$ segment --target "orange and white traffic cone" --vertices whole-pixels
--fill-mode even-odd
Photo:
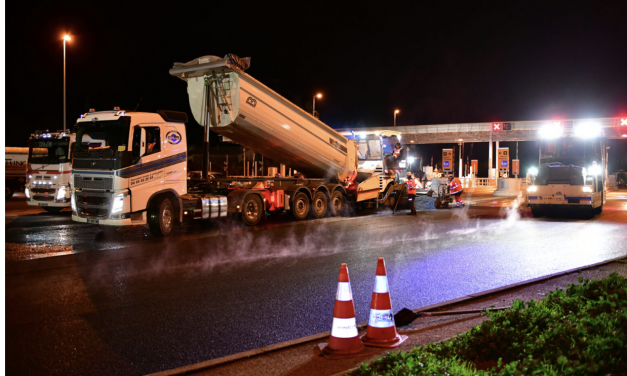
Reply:
[[[362,342],[367,346],[390,348],[396,347],[405,341],[408,337],[397,333],[392,312],[392,308],[384,260],[381,256],[378,261],[369,319],[366,333],[362,338]]]
[[[318,345],[325,358],[330,359],[341,359],[364,356],[372,354],[360,341],[356,321],[356,317],[348,271],[346,264],[341,264],[333,316],[333,320],[330,338],[328,343],[322,343]]]

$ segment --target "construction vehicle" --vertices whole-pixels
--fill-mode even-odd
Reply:
[[[380,198],[380,177],[370,175],[358,177],[357,145],[244,72],[246,62],[230,54],[223,59],[213,56],[202,57],[184,64],[176,63],[169,73],[186,81],[192,113],[197,122],[205,127],[205,148],[208,144],[209,129],[245,147],[281,163],[281,170],[267,176],[209,178],[206,158],[203,162],[203,173],[200,179],[187,179],[187,138],[185,130],[187,114],[170,111],[151,113],[119,111],[90,112],[78,119],[74,158],[72,196],[73,220],[105,226],[122,226],[147,224],[155,235],[168,235],[174,224],[189,220],[225,217],[230,214],[240,216],[247,225],[256,225],[268,213],[291,212],[296,219],[321,218],[327,215],[341,215],[348,201],[359,203],[370,201],[377,205],[391,202]],[[107,140],[101,147],[87,149],[84,137]],[[286,164],[293,173],[286,177]]]
[[[5,147],[5,200],[10,199],[17,190],[22,190],[26,181],[26,168],[28,156],[28,148],[22,147]]]
[[[563,124],[559,122],[550,123],[540,130],[541,135],[551,136],[541,140],[540,147],[539,168],[533,168],[529,175],[534,176],[532,185],[527,187],[527,201],[534,216],[538,217],[556,212],[564,209],[577,211],[586,214],[589,218],[601,213],[606,199],[607,164],[607,151],[602,129],[598,124],[587,121],[575,121],[574,124]]]
[[[48,212],[57,213],[70,206],[71,191],[70,184],[72,168],[71,159],[71,146],[75,139],[75,133],[63,131],[52,132],[46,131],[37,131],[29,137],[27,179],[25,189],[25,193],[28,205],[41,207]]]

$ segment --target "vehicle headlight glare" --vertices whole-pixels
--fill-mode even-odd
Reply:
[[[582,189],[583,192],[586,193],[592,193],[593,191],[592,187],[588,186],[584,186]]]
[[[112,214],[121,212],[123,209],[125,193],[120,193],[115,196],[111,213],[113,213]]]
[[[72,191],[71,198],[71,206],[73,211],[76,212],[77,212],[77,209],[75,197],[75,193],[73,192]]]
[[[527,189],[528,192],[532,192],[532,193],[537,191],[537,186],[529,186]]]
[[[530,168],[528,172],[529,174],[529,175],[533,176],[537,176],[538,172],[538,169],[534,167]]]
[[[58,191],[57,196],[57,200],[61,200],[65,198],[66,192],[66,188],[65,186],[61,186]]]

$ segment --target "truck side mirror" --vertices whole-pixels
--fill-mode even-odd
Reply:
[[[141,128],[141,132],[140,151],[140,157],[142,157],[146,152],[146,132],[145,128]]]

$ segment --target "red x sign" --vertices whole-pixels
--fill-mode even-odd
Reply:
[[[501,131],[502,129],[501,123],[493,123],[492,128],[493,126],[492,130],[495,131]]]
[[[627,126],[627,118],[623,118],[622,120],[621,118],[621,126]]]

